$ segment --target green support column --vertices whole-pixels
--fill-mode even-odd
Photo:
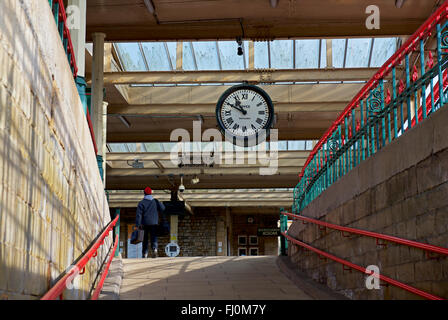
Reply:
[[[287,216],[283,215],[282,213],[285,211],[284,208],[281,208],[280,211],[280,231],[282,232],[286,232],[287,230]],[[285,238],[282,234],[280,237],[281,247],[280,253],[282,256],[286,256],[287,254],[287,250],[288,246],[286,236]]]
[[[118,220],[114,228],[114,234],[119,236],[118,237],[117,241],[118,241],[117,249],[115,252],[115,257],[118,257],[120,253],[120,218],[121,220],[120,213],[120,208],[117,208],[115,211],[116,215],[114,216],[119,216]]]
[[[87,90],[87,84],[84,78],[79,76],[77,77],[76,78],[76,83],[79,95],[83,106],[84,114],[87,114],[88,103]]]
[[[103,157],[100,155],[95,156],[97,157],[97,162],[100,174],[101,177],[104,182],[103,162]]]

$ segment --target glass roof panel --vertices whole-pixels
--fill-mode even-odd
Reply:
[[[305,150],[306,148],[306,141],[288,141],[288,150]]]
[[[327,58],[326,49],[327,51],[326,41],[325,39],[321,39],[320,41],[321,45],[321,55],[320,68],[326,68],[327,66]]]
[[[376,38],[374,41],[372,57],[371,63],[371,67],[380,67],[394,54],[397,49],[397,38]]]
[[[249,65],[249,41],[243,41],[243,46],[245,61],[245,65],[248,69]]]
[[[237,50],[238,46],[236,41],[219,41],[218,44],[220,52],[220,56],[223,70],[244,70],[244,65],[243,56],[237,56]]]
[[[144,144],[147,151],[145,152],[163,152],[165,151],[163,147],[163,143],[146,143]]]
[[[166,42],[168,49],[171,61],[174,69],[176,68],[177,50],[177,43],[175,42]]]
[[[318,68],[319,52],[319,39],[314,39],[312,40],[296,40],[296,68],[301,69]]]
[[[271,57],[271,67],[275,69],[293,69],[293,40],[275,40],[270,43]]]
[[[111,152],[128,152],[128,149],[126,148],[126,144],[120,143],[109,143],[108,145]]]
[[[196,70],[196,68],[190,44],[190,42],[183,42],[183,51],[182,49],[183,55],[183,67],[182,65],[183,70],[191,71]]]
[[[295,42],[295,69],[326,68],[326,39],[307,39],[305,40],[276,40],[269,42],[254,42],[255,59],[254,64],[255,68],[294,69],[294,58],[293,47]],[[248,67],[249,61],[249,41],[244,41],[244,56],[237,56],[237,45],[236,41],[202,41],[200,42],[183,42],[183,69],[188,71],[197,70],[220,70],[220,66],[224,70],[242,70]],[[372,38],[358,38],[354,39],[332,39],[333,68],[352,67],[368,67],[371,55],[371,67],[380,67],[396,50],[396,38],[375,38],[372,45]],[[146,42],[141,44],[150,71],[168,71],[174,69],[176,64],[176,42]],[[146,64],[138,43],[117,43],[115,46],[126,71],[146,71]],[[217,44],[219,49],[218,57]]]
[[[332,51],[333,63],[333,67],[338,68],[342,68],[343,66],[344,61],[345,45],[346,40],[344,39],[333,39],[332,42]]]
[[[136,144],[137,143],[128,143],[126,144],[130,152],[135,152],[137,151]],[[141,152],[145,150],[140,150],[140,152]]]
[[[264,41],[265,42],[254,42],[254,67],[257,68],[269,68],[268,47],[268,43]]]
[[[198,68],[198,70],[220,70],[217,53],[216,44],[214,41],[208,41],[206,42],[193,42],[195,56]]]
[[[203,152],[214,150],[219,150],[221,146],[223,150],[238,150],[242,151],[255,150],[269,150],[270,146],[269,142],[248,148],[244,148],[235,146],[229,142],[226,141],[222,142],[186,142],[183,146],[183,150],[191,152],[194,147],[197,152],[201,147]],[[312,150],[312,140],[283,140],[277,142],[278,150]],[[177,148],[177,142],[166,142],[164,143],[154,142],[148,143],[141,143],[140,152],[171,152],[175,146]],[[111,153],[112,152],[137,152],[137,143],[107,143]]]
[[[149,69],[151,71],[171,71],[171,66],[166,53],[165,47],[163,42],[147,42],[142,44],[143,50],[148,63]]]
[[[117,43],[116,45],[118,49],[120,58],[124,68],[127,71],[142,71],[146,70],[146,66],[138,44],[139,43]]]
[[[349,39],[348,42],[347,48],[346,67],[349,68],[368,67],[369,58],[370,54],[371,42],[372,42],[371,38],[361,38],[357,39]]]

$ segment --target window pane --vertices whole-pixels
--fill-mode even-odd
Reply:
[[[173,69],[176,69],[177,50],[177,43],[175,42],[166,42],[168,49],[170,57],[173,67]]]
[[[195,42],[193,43],[196,60],[198,66],[198,70],[219,70],[219,65],[216,47],[216,43],[213,41],[208,42]]]
[[[326,49],[327,51],[326,40],[324,39],[322,39],[320,40],[321,44],[321,57],[320,68],[326,68],[327,66],[327,58]]]
[[[319,50],[319,40],[296,40],[296,68],[301,69],[318,68]]]
[[[116,43],[116,47],[119,52],[120,59],[126,71],[145,71],[146,68],[138,43]]]
[[[271,67],[275,69],[289,69],[293,68],[293,51],[292,53],[293,40],[275,40],[270,43],[271,51]]]
[[[191,71],[196,69],[193,58],[191,49],[190,42],[183,42],[183,70]]]
[[[109,147],[112,153],[113,152],[128,152],[127,148],[126,148],[125,144],[119,143],[109,143]]]
[[[257,68],[269,68],[268,53],[268,47],[267,42],[254,42],[254,56],[255,54],[254,61],[254,67]]]
[[[376,38],[374,42],[372,58],[371,67],[380,67],[394,54],[397,49],[396,44],[396,38]]]
[[[343,66],[344,55],[345,49],[345,39],[333,39],[332,42],[332,51],[333,63],[333,67],[338,68],[342,68]]]
[[[148,64],[150,71],[170,71],[171,67],[168,59],[164,45],[162,42],[148,42],[146,43],[142,43],[142,45]]]
[[[219,41],[218,46],[219,44],[219,48],[221,55],[221,61],[223,70],[244,70],[244,65],[243,56],[238,56],[237,51],[238,45],[236,41]],[[245,53],[248,54],[248,52]]]
[[[368,63],[371,44],[372,39],[366,38],[362,38],[360,39],[349,39],[348,42],[346,62],[346,67],[351,68],[368,67]]]

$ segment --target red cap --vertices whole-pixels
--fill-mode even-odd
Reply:
[[[144,190],[145,195],[151,195],[152,193],[152,189],[150,187],[146,187]]]

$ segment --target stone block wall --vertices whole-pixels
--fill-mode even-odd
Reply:
[[[102,182],[99,174],[90,134],[70,68],[47,0],[1,0],[0,5],[0,226],[0,299],[37,299],[47,292],[56,278],[72,264],[110,220],[110,216]],[[110,236],[96,258],[88,263],[85,274],[76,278],[73,290],[66,290],[64,297],[68,299],[87,299],[90,288],[111,241]]]
[[[418,125],[365,161],[330,187],[304,209],[300,214],[331,223],[385,234],[448,248],[448,107],[444,106]],[[364,267],[375,264],[383,275],[444,298],[448,298],[448,256],[427,255],[423,250],[388,242],[386,247],[381,240],[378,246],[375,239],[363,236],[343,237],[339,231],[329,229],[322,231],[317,226],[296,221],[290,227],[288,234],[317,248]],[[323,260],[314,252],[299,250],[297,246],[290,244],[288,249],[291,260],[301,269],[315,280],[352,299],[422,299],[417,296],[402,289],[392,286],[383,286],[378,290],[368,290],[365,285],[366,275],[356,271],[351,272],[343,270],[342,265],[330,260]]]

